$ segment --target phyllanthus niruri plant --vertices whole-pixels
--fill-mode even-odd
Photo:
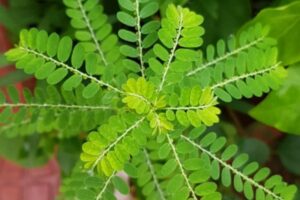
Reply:
[[[222,194],[218,190],[218,182],[226,187],[232,186],[238,192],[243,193],[247,199],[270,200],[292,200],[296,191],[296,186],[286,184],[279,175],[270,176],[269,168],[260,168],[257,162],[250,162],[247,154],[239,153],[236,144],[227,145],[227,139],[205,129],[219,122],[221,110],[217,107],[220,101],[230,102],[234,99],[249,98],[261,95],[278,86],[286,73],[277,58],[276,40],[267,37],[268,29],[258,24],[237,36],[231,36],[227,41],[219,40],[216,46],[210,45],[205,49],[201,48],[204,31],[202,25],[203,17],[188,9],[173,5],[169,5],[162,18],[155,17],[159,7],[155,1],[145,0],[119,0],[121,11],[117,13],[117,18],[123,25],[116,35],[112,33],[112,27],[97,0],[64,0],[67,14],[75,31],[75,41],[68,36],[61,37],[55,33],[49,33],[34,28],[21,31],[19,44],[6,53],[8,60],[16,62],[17,68],[35,76],[38,80],[45,80],[51,86],[36,89],[33,95],[29,92],[25,92],[25,102],[20,102],[15,89],[9,89],[10,102],[1,97],[1,107],[5,107],[1,114],[2,130],[8,135],[14,136],[27,135],[34,132],[45,133],[56,131],[60,139],[78,135],[83,132],[88,133],[86,141],[82,146],[82,153],[71,177],[66,179],[62,187],[62,195],[64,199],[91,200],[114,199],[114,188],[126,195],[129,191],[128,185],[115,174],[120,171],[125,171],[134,181],[136,188],[140,188],[142,199],[157,200],[175,199],[182,200],[190,199],[215,200],[222,199]]]

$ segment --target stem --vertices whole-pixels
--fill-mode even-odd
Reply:
[[[143,117],[143,118],[137,121],[130,127],[120,136],[111,144],[102,152],[94,163],[91,169],[91,171],[94,171],[95,168],[98,164],[108,152],[110,152],[112,148],[113,148],[125,137],[130,133],[130,131],[136,128],[144,121],[145,117]]]
[[[31,53],[46,60],[46,61],[53,62],[55,65],[63,67],[67,69],[75,74],[78,74],[85,79],[88,79],[93,81],[97,83],[102,86],[105,86],[119,93],[124,94],[125,92],[113,86],[98,79],[94,77],[84,73],[80,71],[75,68],[68,65],[64,63],[47,56],[34,50],[29,49],[25,47],[18,47],[28,52],[29,53]]]
[[[277,68],[281,63],[279,62],[274,65],[268,68],[257,71],[251,73],[245,74],[239,76],[235,76],[222,82],[216,84],[212,86],[211,87],[212,90],[218,88],[218,87],[222,87],[230,83],[235,82],[242,79],[247,79],[245,78],[256,76],[261,74],[265,74],[265,73],[273,70]]]
[[[90,21],[86,14],[86,12],[83,7],[82,2],[82,0],[77,0],[77,2],[79,6],[81,12],[84,20],[86,24],[91,35],[92,39],[94,42],[97,50],[105,66],[109,65],[108,64],[108,63],[104,55],[103,51],[102,51],[97,39],[96,40],[96,36],[94,30],[91,25]]]
[[[76,105],[58,104],[49,104],[43,103],[45,104],[31,103],[18,103],[14,104],[8,103],[2,103],[4,104],[0,104],[0,108],[3,107],[20,108],[20,107],[31,108],[43,108],[60,109],[75,109],[92,110],[113,110],[114,108],[106,106],[98,106],[80,105]]]
[[[110,176],[109,176],[101,190],[98,195],[97,194],[96,200],[100,200],[102,197],[107,188],[110,183],[112,178],[115,176],[115,172]]]
[[[177,35],[175,39],[173,49],[172,47],[171,53],[168,60],[166,67],[163,74],[162,80],[157,93],[159,94],[163,88],[164,85],[166,80],[166,76],[167,76],[170,66],[175,55],[175,52],[179,43],[179,41],[183,27],[183,15],[182,10],[180,10],[180,14],[179,25]]]
[[[173,143],[173,141],[168,134],[167,137],[169,144],[171,148],[176,161],[178,165],[182,175],[184,178],[187,185],[189,189],[192,194],[193,199],[196,200],[197,200],[196,194],[195,193],[192,187],[184,170],[183,165],[182,165],[178,155],[176,151],[175,147]]]
[[[235,50],[226,54],[223,56],[216,58],[216,59],[206,63],[202,64],[203,65],[199,67],[189,72],[188,72],[186,76],[190,76],[194,75],[199,72],[210,66],[217,64],[217,63],[227,59],[228,58],[235,55],[240,53],[241,52],[254,46],[264,39],[264,37],[260,37],[262,38],[259,38],[250,43]]]
[[[144,78],[145,76],[145,70],[143,56],[142,38],[141,28],[141,24],[139,23],[141,23],[139,7],[139,0],[135,0],[136,8],[135,7],[137,24],[136,26],[138,38],[138,43],[139,57],[141,69],[141,73]]]
[[[155,173],[155,171],[151,161],[148,153],[146,149],[144,149],[144,153],[146,160],[148,166],[154,182],[155,186],[156,187],[161,198],[161,200],[166,200],[166,198],[165,198],[162,190],[160,186],[159,182]]]
[[[283,200],[283,199],[268,189],[263,186],[252,179],[248,177],[241,172],[234,168],[233,167],[217,157],[217,156],[212,153],[204,148],[200,145],[196,143],[187,137],[183,135],[181,135],[181,139],[182,138],[206,154],[210,157],[215,160],[219,163],[224,167],[229,169],[232,173],[237,175],[239,176],[247,182],[248,182],[254,186],[262,190],[266,193],[279,200]]]

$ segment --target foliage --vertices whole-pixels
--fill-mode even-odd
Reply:
[[[298,154],[299,156],[299,150],[297,147],[299,143],[299,138],[295,136],[289,136],[283,140],[279,147],[279,155],[282,162],[287,169],[292,172],[299,175],[300,174],[299,167],[299,159]]]
[[[18,41],[18,35],[20,30],[26,27],[35,26],[48,31],[52,31],[59,30],[68,31],[68,21],[66,16],[64,12],[61,1],[57,0],[46,0],[42,1],[30,0],[7,0],[7,6],[2,4],[0,6],[0,23],[5,26],[5,27],[9,33],[9,37],[14,41]],[[61,23],[57,23],[58,20]]]
[[[279,58],[284,64],[289,65],[300,61],[299,52],[299,46],[293,43],[298,40],[300,22],[299,21],[300,17],[298,11],[300,7],[300,2],[295,1],[285,5],[274,8],[268,8],[263,10],[252,20],[243,27],[246,29],[250,27],[257,23],[267,24],[270,28],[269,36],[276,38],[278,42],[278,46],[280,50],[279,54]]]
[[[299,106],[297,102],[300,102],[297,100],[299,97],[299,84],[298,82],[300,74],[300,70],[298,65],[293,65],[288,70],[288,77],[281,88],[277,92],[272,92],[268,97],[257,106],[250,111],[250,115],[256,119],[274,127],[285,132],[300,135],[300,130],[297,124],[299,120]],[[280,115],[274,115],[273,112],[280,112]]]
[[[264,167],[260,168],[257,162],[249,161],[247,154],[239,153],[236,145],[228,144],[226,137],[219,137],[216,133],[205,129],[220,121],[220,102],[231,102],[235,99],[259,97],[273,89],[278,88],[282,80],[287,74],[279,59],[276,40],[268,36],[268,29],[258,23],[244,31],[238,36],[232,36],[227,40],[219,40],[216,45],[209,45],[203,49],[203,17],[187,8],[170,4],[165,10],[161,21],[156,18],[160,5],[150,0],[118,0],[121,9],[116,18],[123,24],[118,34],[122,41],[113,33],[112,28],[98,0],[64,0],[76,40],[69,36],[60,37],[57,33],[50,33],[34,28],[20,31],[20,43],[6,53],[7,59],[16,63],[16,67],[40,80],[47,82],[49,86],[37,88],[33,95],[25,91],[26,102],[22,102],[13,88],[9,90],[9,98],[2,97],[0,106],[4,109],[0,117],[6,134],[13,136],[29,135],[36,131],[41,134],[56,134],[57,139],[77,136],[84,139],[80,160],[70,176],[65,181],[62,188],[62,198],[71,199],[116,199],[113,195],[114,188],[125,194],[129,192],[128,186],[116,175],[118,171],[125,170],[136,182],[136,187],[141,190],[142,199],[193,199],[214,200],[223,199],[222,194],[218,189],[219,182],[226,187],[232,187],[248,199],[269,199],[292,200],[296,191],[296,186],[287,184],[279,175],[270,176],[270,170]]]

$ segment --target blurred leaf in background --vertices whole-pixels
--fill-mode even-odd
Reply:
[[[253,138],[243,138],[239,143],[240,151],[248,154],[251,161],[256,161],[262,164],[266,163],[270,157],[270,151],[269,147],[265,143],[260,140]]]
[[[288,76],[280,89],[276,91],[271,92],[260,104],[250,111],[250,114],[253,118],[287,133],[291,133],[300,135],[300,125],[299,127],[300,116],[300,64],[296,64],[288,69]]]
[[[300,175],[300,147],[299,149],[300,143],[300,137],[298,136],[288,136],[281,142],[278,149],[278,153],[282,163],[289,171],[297,175]]]
[[[284,65],[288,65],[293,64],[300,61],[300,47],[299,43],[300,27],[300,1],[296,1],[289,4],[282,6],[274,8],[268,8],[264,9],[252,20],[245,25],[242,29],[243,30],[247,29],[257,23],[260,23],[264,25],[268,25],[270,28],[269,36],[270,36],[278,40],[279,56],[279,60],[281,60]]]
[[[193,10],[199,13],[204,16],[204,27],[206,31],[204,38],[205,44],[215,43],[218,39],[222,38],[226,39],[230,34],[237,32],[240,27],[251,18],[251,5],[249,0],[225,0],[227,1],[221,0],[192,0],[187,2],[187,5]]]
[[[42,29],[52,32],[53,31],[60,33],[64,31],[68,30],[69,24],[68,19],[65,14],[65,9],[63,5],[61,0],[45,0],[41,1],[37,0],[9,0],[8,6],[0,5],[0,24],[4,25],[8,32],[10,37],[14,43],[17,42],[18,35],[20,30],[24,28],[33,27],[33,26]]]
[[[59,141],[57,157],[59,162],[63,177],[64,176],[69,176],[71,173],[74,166],[78,160],[79,156],[79,155],[81,152],[81,148],[80,148],[82,144],[80,142],[77,138],[69,138],[71,139],[66,139]]]
[[[47,137],[43,137],[37,134],[26,137],[9,138],[2,135],[0,135],[0,155],[8,159],[16,162],[23,166],[28,167],[26,168],[31,168],[44,165],[53,155],[54,147],[54,141]]]

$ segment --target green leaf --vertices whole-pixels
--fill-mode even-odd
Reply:
[[[171,149],[170,145],[167,143],[166,143],[159,148],[159,152],[158,153],[160,158],[162,159],[166,159],[170,153]]]
[[[187,170],[197,170],[203,168],[205,164],[203,160],[199,158],[192,158],[185,160],[183,164],[184,168]]]
[[[117,19],[122,23],[128,26],[133,27],[136,25],[136,21],[134,17],[129,14],[125,12],[121,12],[123,11],[117,13]]]
[[[151,16],[157,12],[159,8],[159,6],[157,2],[152,2],[150,3],[145,5],[140,12],[140,17],[143,19]]]
[[[133,178],[137,178],[138,175],[137,172],[138,169],[132,164],[130,163],[126,163],[124,167],[124,170],[126,173],[127,174],[131,177]]]
[[[58,83],[64,79],[68,73],[67,69],[61,68],[58,69],[53,72],[48,76],[47,81],[50,85],[54,85]]]
[[[156,44],[153,49],[156,56],[161,59],[161,60],[166,61],[169,59],[169,53],[164,47],[159,44]]]
[[[230,159],[237,153],[238,149],[237,145],[231,145],[227,147],[222,154],[221,159],[222,157],[222,160],[226,161]]]
[[[118,33],[119,37],[126,41],[131,42],[136,42],[137,40],[137,35],[134,33],[130,31],[123,29],[121,29]]]
[[[233,167],[235,168],[239,168],[241,167],[248,161],[249,157],[248,155],[243,153],[243,154],[238,155],[234,160],[232,164]]]
[[[223,169],[221,175],[222,179],[221,177],[222,183],[225,187],[229,187],[231,184],[231,180],[232,182],[231,178],[231,174],[230,170],[226,167],[224,168]]]
[[[63,89],[67,91],[71,91],[75,88],[77,88],[82,81],[82,77],[76,74],[72,76],[65,81],[63,85]]]
[[[117,176],[115,176],[112,178],[112,182],[116,189],[121,193],[125,195],[129,193],[129,187],[128,185],[124,180]]]
[[[127,45],[122,45],[120,48],[120,52],[124,55],[129,57],[134,58],[138,57],[138,51],[137,49]]]
[[[84,47],[80,44],[78,44],[74,47],[71,59],[72,66],[78,69],[79,68],[81,67],[84,61],[85,55]]]
[[[162,74],[164,69],[162,64],[156,59],[154,58],[150,58],[149,61],[149,65],[152,70],[156,73],[158,74]]]
[[[269,159],[270,155],[270,151],[269,146],[260,140],[253,138],[245,138],[240,141],[239,146],[240,151],[248,154],[251,161],[256,161],[262,164],[266,163]]]
[[[216,133],[212,132],[208,133],[205,137],[202,138],[200,142],[203,147],[206,147],[210,145],[215,141],[217,137]]]
[[[218,89],[215,89],[215,93],[219,98],[225,102],[231,102],[232,100],[232,98],[227,92],[220,88],[216,88]]]
[[[193,50],[187,49],[178,49],[175,54],[177,59],[182,60],[180,61],[185,61],[190,62],[197,61],[197,60],[200,55],[199,53]]]
[[[184,179],[182,175],[180,174],[176,174],[178,175],[173,176],[169,182],[168,183],[167,188],[167,192],[174,193],[172,192],[176,191],[181,188],[184,182]]]
[[[99,84],[95,83],[96,82],[91,82],[89,85],[84,88],[83,93],[83,97],[87,99],[94,97],[99,90],[100,88]]]
[[[53,33],[49,36],[47,46],[47,55],[51,56],[49,57],[54,57],[57,53],[57,51],[59,44],[60,39],[58,34],[54,33]]]
[[[234,187],[236,191],[241,192],[243,191],[244,186],[242,181],[241,176],[240,176],[236,174],[235,176],[234,174],[234,182],[233,180],[234,184]]]
[[[86,70],[88,74],[92,75],[96,74],[97,70],[98,56],[94,53],[90,53],[86,55]]]
[[[179,143],[176,145],[176,150],[178,153],[185,154],[190,153],[194,151],[195,151],[195,149],[193,145],[185,141],[183,141]]]
[[[296,102],[300,102],[300,85],[299,81],[300,77],[300,65],[298,64],[289,68],[288,69],[288,76],[279,90],[271,92],[260,104],[250,111],[250,115],[257,120],[274,127],[284,132],[289,133],[300,135],[300,127],[297,123],[300,119],[300,105]],[[279,114],[273,114],[275,113],[281,113]]]
[[[216,184],[211,182],[206,182],[208,183],[204,183],[196,187],[195,190],[196,194],[200,196],[205,196],[212,193],[216,191],[217,187],[217,185]]]
[[[118,0],[118,2],[120,5],[121,6],[129,11],[134,11],[135,9],[133,2],[130,0]]]
[[[177,163],[175,159],[171,159],[169,160],[162,166],[161,170],[161,174],[164,176],[168,176],[174,172],[177,167]]]
[[[76,191],[78,198],[84,200],[94,199],[96,198],[96,194],[95,192],[88,189],[81,189],[78,191]]]
[[[142,26],[141,31],[142,34],[149,34],[155,32],[159,29],[160,25],[160,21],[153,20],[153,21],[148,22],[144,25]]]
[[[48,74],[51,74],[56,68],[55,64],[51,62],[48,62],[44,64],[35,72],[35,77],[40,80],[45,79],[50,75]]]
[[[66,36],[62,38],[59,43],[57,53],[57,58],[62,62],[66,62],[69,58],[71,54],[72,48],[72,43],[73,43],[71,38],[67,36]]]
[[[300,2],[296,1],[289,4],[280,7],[270,8],[263,9],[256,17],[244,26],[242,30],[246,29],[252,26],[257,23],[262,23],[260,24],[267,25],[270,29],[268,35],[272,37],[278,41],[279,55],[279,59],[286,65],[292,64],[300,61],[300,53],[299,55],[300,48],[297,44],[298,39],[299,40],[298,36],[300,33],[300,15],[298,11],[300,8]]]
[[[130,70],[134,72],[139,72],[140,70],[140,65],[136,62],[132,60],[128,59],[124,59],[122,62],[125,67]]]
[[[40,31],[37,35],[37,42],[36,40],[37,49],[39,52],[44,53],[47,49],[47,45],[48,35],[46,31]]]
[[[279,156],[281,161],[285,167],[286,168],[291,172],[295,174],[300,175],[300,159],[299,155],[300,151],[299,147],[300,143],[300,137],[296,136],[289,136],[280,142],[278,150]]]
[[[244,193],[246,198],[249,199],[253,199],[254,195],[253,189],[251,183],[250,182],[246,182],[244,185]]]
[[[268,177],[270,173],[270,169],[268,168],[262,168],[255,174],[254,179],[254,180],[258,182],[262,181]]]

